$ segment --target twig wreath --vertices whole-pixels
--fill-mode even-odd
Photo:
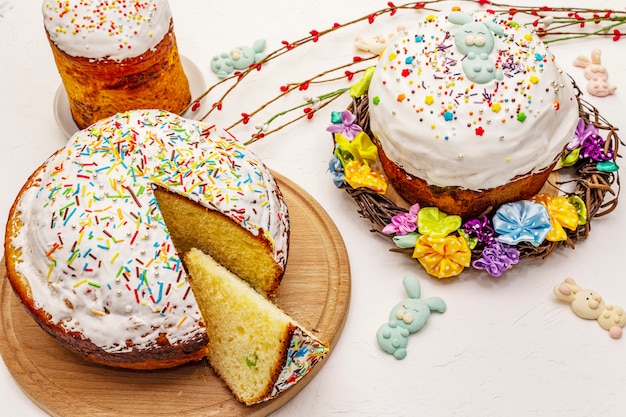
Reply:
[[[569,179],[551,184],[557,189],[565,202],[575,208],[578,219],[576,226],[564,230],[558,239],[501,243],[490,219],[486,216],[471,220],[453,229],[469,245],[472,268],[484,270],[494,276],[499,276],[523,258],[545,258],[562,245],[574,248],[575,244],[589,235],[591,219],[611,213],[617,207],[620,186],[617,162],[620,140],[614,127],[594,107],[584,100],[580,91],[577,97],[580,117],[576,135],[582,140],[564,155],[560,165],[568,171]],[[354,56],[343,64],[297,82],[281,85],[278,94],[255,110],[243,114],[229,129],[241,124],[247,125],[254,117],[292,93],[305,92],[313,85],[330,85],[335,82],[354,83],[314,97],[305,97],[304,102],[276,114],[254,126],[255,131],[245,143],[249,144],[268,136],[297,121],[312,119],[318,111],[349,92],[353,100],[348,109],[354,123],[370,137],[367,88],[358,87],[376,61],[377,54]],[[593,36],[606,37],[618,42],[623,36],[619,29],[626,21],[626,12],[588,8],[540,7],[517,6],[481,0],[469,3],[511,22],[529,27],[546,44]],[[222,110],[227,98],[245,78],[262,70],[264,65],[298,48],[317,43],[320,38],[358,23],[373,25],[381,16],[391,17],[400,12],[413,11],[441,12],[436,6],[447,2],[443,0],[424,1],[397,5],[387,2],[387,7],[342,24],[336,23],[326,30],[311,30],[307,36],[292,42],[282,41],[282,46],[245,70],[236,72],[213,85],[194,102],[191,110],[198,110],[201,100],[206,100],[218,86],[227,86],[226,90],[199,119],[204,121],[212,112]],[[335,183],[354,199],[360,215],[371,222],[372,231],[394,240],[396,247],[391,250],[407,254],[417,259],[415,245],[399,243],[402,239],[393,225],[423,215],[405,204],[401,204],[370,188],[354,188],[341,178],[345,167],[339,166],[334,156],[329,167]],[[429,274],[442,278],[458,275],[464,268],[460,267],[452,275],[426,269]],[[279,119],[295,112],[296,116],[276,127],[271,126]],[[334,123],[341,123],[340,112],[333,112]],[[364,90],[357,94],[352,94],[355,88]]]

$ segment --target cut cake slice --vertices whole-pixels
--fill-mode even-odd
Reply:
[[[194,248],[185,254],[185,264],[188,271],[188,279],[205,323],[210,346],[208,357],[211,366],[240,402],[250,405],[272,399],[295,384],[330,353],[328,344],[321,341],[270,301],[256,291],[247,283],[216,262],[212,257]]]

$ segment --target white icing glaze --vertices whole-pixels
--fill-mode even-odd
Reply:
[[[381,56],[369,88],[371,127],[387,156],[411,174],[437,186],[455,186],[475,190],[488,189],[507,183],[516,176],[541,171],[552,164],[572,137],[578,118],[578,107],[572,82],[557,66],[551,53],[536,35],[508,21],[498,22],[506,36],[495,36],[495,45],[491,55],[504,75],[502,81],[492,80],[483,84],[474,83],[464,73],[462,66],[465,55],[458,50],[453,40],[462,26],[450,23],[444,15],[433,15],[392,39]],[[478,13],[472,16],[476,21],[493,20],[494,15]],[[523,122],[517,119],[519,111],[527,117]]]
[[[263,234],[273,245],[275,259],[283,268],[286,262],[288,225],[287,208],[275,189],[276,184],[268,170],[252,153],[226,132],[160,110],[145,110],[123,113],[102,121],[74,135],[65,148],[50,158],[37,176],[39,186],[31,187],[23,193],[17,206],[23,226],[12,245],[23,248],[22,258],[17,268],[29,281],[36,306],[45,310],[68,331],[78,331],[108,352],[127,352],[126,340],[131,340],[138,348],[153,347],[159,332],[165,332],[171,343],[183,341],[205,330],[199,326],[200,314],[152,192],[152,185],[158,185],[226,215],[256,235]],[[69,309],[64,300],[68,300],[75,308]]]
[[[168,2],[164,0],[141,1],[135,0],[63,0],[59,1],[45,0],[42,9],[44,20],[44,25],[51,39],[59,49],[72,56],[99,59],[107,58],[118,61],[128,58],[139,56],[156,46],[170,29],[171,13]]]

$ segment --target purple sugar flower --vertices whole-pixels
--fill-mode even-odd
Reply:
[[[584,118],[579,118],[577,126],[574,133],[574,136],[571,142],[567,145],[567,149],[571,151],[572,150],[582,145],[585,140],[590,136],[594,135],[598,135],[598,131],[593,124],[586,125]]]
[[[472,264],[473,268],[484,270],[493,276],[498,277],[500,276],[513,265],[519,263],[519,251],[514,247],[502,243],[498,241],[495,241],[484,249],[480,258],[475,260]]]
[[[605,140],[598,134],[591,134],[586,137],[583,141],[580,147],[581,149],[580,158],[587,158],[597,162],[612,160],[614,153],[613,149],[610,147],[605,155],[604,150]]]
[[[462,230],[466,233],[477,238],[479,242],[484,244],[489,245],[495,240],[495,235],[494,230],[491,226],[490,222],[486,215],[484,215],[476,219],[471,220],[467,222],[462,226]]]
[[[333,112],[331,118],[332,123],[327,129],[327,131],[336,134],[340,134],[350,141],[356,137],[362,130],[362,129],[359,125],[355,123],[357,117],[347,110],[345,110],[341,112]]]

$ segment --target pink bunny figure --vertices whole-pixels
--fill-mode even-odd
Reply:
[[[598,49],[593,49],[591,55],[591,60],[585,56],[579,56],[574,60],[573,65],[584,69],[584,77],[588,80],[587,89],[588,93],[594,96],[603,97],[613,94],[617,87],[609,84],[608,79],[608,73],[605,67],[601,63],[601,51]]]
[[[562,283],[554,287],[553,291],[556,297],[561,300],[569,302],[574,313],[583,319],[596,320],[603,329],[608,331],[610,336],[615,339],[619,339],[622,335],[622,328],[626,326],[626,314],[623,308],[612,305],[607,305],[600,295],[589,289],[583,289],[571,278],[566,278]]]

